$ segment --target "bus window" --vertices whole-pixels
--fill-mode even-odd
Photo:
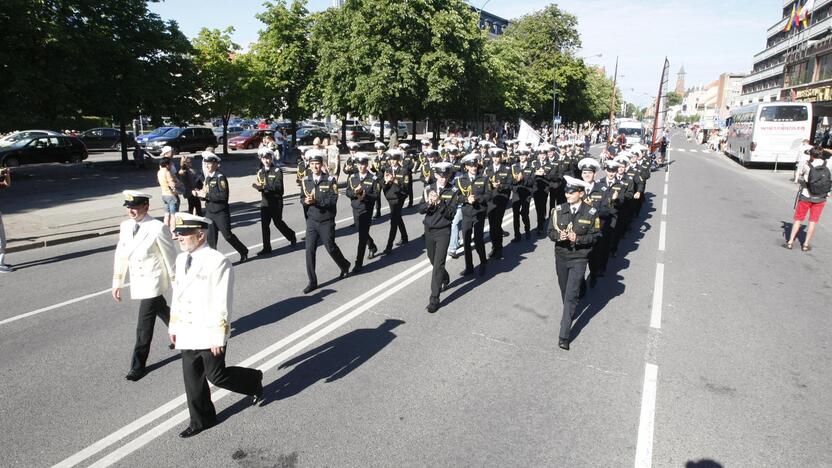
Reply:
[[[787,122],[804,121],[808,120],[808,111],[806,107],[800,106],[766,106],[761,109],[759,121],[776,122]]]

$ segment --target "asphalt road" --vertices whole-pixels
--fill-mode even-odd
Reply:
[[[137,383],[125,381],[133,342],[137,302],[115,303],[109,295],[114,237],[101,238],[15,254],[16,273],[2,276],[0,320],[0,427],[5,466],[91,465],[148,466],[653,466],[670,467],[710,461],[725,466],[829,466],[828,429],[832,423],[828,312],[832,287],[828,278],[830,231],[823,219],[811,253],[782,249],[784,223],[790,219],[792,191],[784,176],[746,168],[676,137],[672,143],[670,173],[658,172],[650,179],[641,227],[628,235],[610,269],[581,305],[570,352],[556,348],[561,305],[555,280],[552,242],[543,239],[507,245],[504,260],[490,265],[486,279],[460,279],[463,259],[447,261],[453,281],[437,315],[426,314],[430,271],[423,250],[421,217],[410,208],[405,219],[411,242],[387,257],[367,262],[363,274],[337,282],[338,269],[321,247],[318,256],[319,291],[303,296],[306,280],[303,249],[290,250],[285,240],[275,240],[276,253],[235,267],[236,284],[228,362],[256,366],[265,371],[267,402],[253,409],[241,395],[214,393],[221,424],[188,441],[176,436],[188,423],[178,354],[168,350],[164,326],[157,326],[149,362],[153,371]],[[338,244],[349,260],[354,260],[357,239],[344,196],[339,205]],[[257,213],[234,212],[235,233],[256,252],[260,238]],[[292,200],[284,209],[289,226],[303,231],[301,208]],[[385,245],[387,216],[371,230],[376,243]],[[233,251],[220,239],[220,251]]]

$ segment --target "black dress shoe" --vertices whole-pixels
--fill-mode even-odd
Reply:
[[[456,259],[459,258],[460,254],[459,254],[455,251],[451,251],[449,254],[449,255],[452,259]]]
[[[442,292],[446,291],[449,286],[450,281],[451,280],[447,279],[443,281],[440,286],[440,291]]]
[[[531,232],[527,230],[525,234],[527,240],[531,240],[532,239]]]
[[[291,248],[295,249],[297,242],[298,242],[296,237],[290,240],[290,244]]]
[[[390,255],[392,253],[392,249],[390,248],[386,248],[382,251],[382,255]]]
[[[304,295],[309,293],[317,288],[317,284],[315,283],[309,283],[303,290]]]
[[[348,263],[346,268],[342,270],[341,271],[339,275],[339,279],[343,279],[349,276],[350,273],[349,268],[349,263]]]
[[[133,381],[137,381],[144,377],[146,375],[146,371],[144,369],[140,370],[130,370],[126,376],[125,377],[126,380]]]
[[[179,435],[179,437],[184,438],[189,438],[197,435],[203,431],[212,427],[217,423],[215,423],[201,428],[194,428],[189,426],[183,431]]]
[[[486,263],[481,263],[479,267],[479,271],[478,272],[479,276],[485,276],[486,272]]]
[[[568,351],[570,348],[569,340],[567,339],[559,338],[559,342],[558,345],[560,348]]]
[[[368,259],[372,259],[376,257],[377,255],[377,249],[370,249],[368,255],[367,254]]]
[[[263,372],[258,370],[259,378],[260,376],[258,389],[252,397],[251,400],[253,406],[258,406],[263,400],[263,392],[264,394],[263,385]]]
[[[399,246],[405,245],[409,242],[408,239],[403,239],[401,240],[394,245]]]
[[[360,273],[362,270],[362,265],[357,263],[356,263],[351,272],[352,276],[353,275]]]
[[[513,243],[517,243],[521,242],[521,240],[520,236],[515,236],[512,240],[511,242]]]
[[[473,268],[467,268],[462,272],[461,272],[460,276],[469,276],[474,274],[474,272]]]
[[[239,263],[242,264],[242,263],[246,263],[248,259],[248,252],[244,252],[246,253],[241,254]]]
[[[497,259],[501,259],[503,258],[502,251],[493,251],[489,257],[490,258]]]
[[[427,312],[431,313],[435,313],[438,309],[439,307],[439,303],[437,302],[430,302],[426,308]]]
[[[262,249],[255,255],[260,256],[266,255],[272,252],[272,250],[270,249]]]
[[[171,343],[168,345],[168,349],[173,350],[175,349],[175,344]]]

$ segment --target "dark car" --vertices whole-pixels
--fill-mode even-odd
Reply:
[[[144,147],[147,141],[165,134],[166,132],[175,127],[167,126],[163,126],[155,129],[148,133],[140,135],[136,138],[136,143]]]
[[[121,133],[119,129],[109,128],[94,128],[81,133],[78,137],[84,144],[88,150],[114,150],[119,151],[121,148]],[[135,141],[133,135],[128,132],[128,147],[135,147]]]
[[[312,145],[315,138],[319,138],[322,140],[332,138],[328,130],[324,128],[316,127],[304,127],[297,130],[296,137],[297,135],[297,146]],[[291,141],[291,136],[287,135],[287,136]]]
[[[27,140],[21,140],[10,146],[0,148],[0,166],[7,167],[16,167],[20,165],[56,162],[62,162],[79,163],[88,158],[88,152],[83,142],[76,137],[48,135],[34,138]]]
[[[152,154],[159,154],[164,146],[169,146],[173,148],[176,153],[189,152],[199,152],[203,151],[208,147],[217,147],[217,139],[211,128],[203,127],[186,127],[184,128],[175,128],[170,130],[161,136],[155,138],[148,141],[145,147]]]
[[[228,148],[234,150],[240,149],[244,150],[246,149],[257,148],[265,135],[273,136],[275,131],[266,129],[262,130],[258,130],[250,129],[251,130],[246,130],[237,136],[228,140]]]

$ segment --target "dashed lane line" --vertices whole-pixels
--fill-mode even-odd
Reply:
[[[652,464],[654,430],[658,367],[650,363],[646,363],[644,377],[638,435],[636,450],[635,464],[635,468],[651,468]]]
[[[666,233],[666,221],[661,221],[660,226],[659,239],[659,243],[658,250],[661,251],[665,251]]]

